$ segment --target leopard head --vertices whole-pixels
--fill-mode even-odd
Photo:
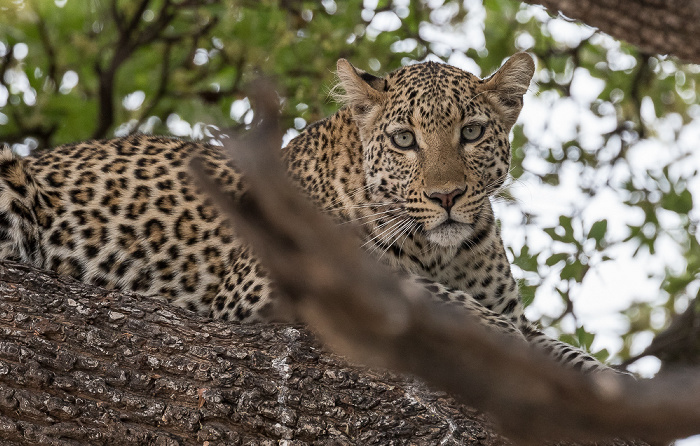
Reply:
[[[377,206],[394,206],[396,217],[412,223],[411,230],[422,231],[430,243],[446,247],[458,246],[468,240],[481,214],[491,207],[486,204],[504,182],[509,171],[510,157],[509,133],[519,114],[534,71],[534,62],[528,54],[518,53],[513,56],[493,75],[484,79],[449,65],[430,62],[402,67],[383,78],[374,76],[357,69],[344,59],[338,60],[337,73],[343,90],[342,99],[350,109],[362,142],[363,166],[368,195]]]

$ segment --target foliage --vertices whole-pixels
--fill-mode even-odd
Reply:
[[[536,81],[513,137],[513,187],[503,192],[504,233],[526,301],[536,300],[530,311],[554,332],[575,331],[564,340],[591,349],[595,337],[579,324],[576,309],[584,286],[605,264],[627,256],[654,260],[655,270],[648,273],[661,290],[620,309],[622,344],[614,347],[619,358],[628,357],[650,333],[664,328],[672,315],[683,310],[699,286],[700,252],[696,235],[698,216],[693,178],[698,160],[690,151],[699,133],[697,95],[699,67],[679,64],[668,58],[648,55],[585,27],[548,16],[542,9],[507,0],[466,1],[412,0],[377,1],[224,0],[0,0],[0,139],[20,152],[93,137],[99,138],[139,131],[204,138],[207,125],[243,125],[251,119],[244,88],[247,81],[261,73],[274,78],[285,104],[285,123],[296,130],[336,110],[328,98],[336,59],[343,57],[370,71],[385,72],[410,62],[437,58],[487,76],[507,57],[518,50],[527,50],[538,58]],[[554,210],[524,208],[522,198],[535,190],[543,203],[553,196]],[[554,295],[558,301],[549,309],[537,304],[541,299],[551,302]],[[614,212],[600,209],[613,196]]]

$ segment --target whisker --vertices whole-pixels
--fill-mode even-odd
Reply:
[[[400,225],[395,225],[392,229],[390,233],[385,235],[380,242],[382,244],[386,245],[386,244],[390,245],[392,240],[397,233],[399,233],[400,234],[407,225],[410,224],[410,220],[402,221]]]
[[[501,190],[512,186],[518,183],[523,183],[523,180],[520,178],[514,178],[511,174],[515,167],[511,165],[507,172],[500,177],[495,179],[484,187],[487,189],[497,182],[502,181],[502,183],[494,192],[494,194],[498,194]]]
[[[427,255],[431,253],[431,251],[433,251],[437,249],[437,245],[436,247],[433,243],[427,243],[424,248],[420,251],[419,255]]]
[[[399,247],[399,255],[398,253],[399,259],[403,253],[403,247],[405,243],[409,237],[418,226],[418,224],[412,221],[411,220],[411,224],[407,230],[405,231],[405,235]]]
[[[467,106],[474,100],[480,96],[481,95],[485,93],[490,90],[485,90],[487,91],[483,91],[475,95],[468,99]]]
[[[376,236],[381,236],[392,227],[396,224],[402,220],[402,216],[396,216],[386,220],[378,219],[379,223],[374,228],[370,228],[371,232],[375,234],[377,230],[383,230]]]
[[[369,219],[361,222],[361,226],[362,225],[368,228],[371,232],[375,232],[376,230],[385,226],[391,222],[399,218],[405,217],[409,212],[404,209],[395,209],[387,214],[381,215],[377,214]],[[375,227],[372,227],[373,224],[379,222]],[[359,217],[357,220],[361,219],[363,217]]]
[[[392,228],[392,231],[376,243],[370,252],[370,254],[374,254],[376,251],[381,250],[381,251],[377,259],[381,259],[384,253],[391,247],[391,243],[387,240],[391,240],[394,234],[402,232],[402,228],[406,223],[404,222],[399,224]]]
[[[388,242],[384,243],[385,247],[380,254],[379,259],[383,257],[398,239],[414,224],[411,220],[408,220],[401,225],[400,225],[398,229],[394,231],[394,233],[387,238]]]
[[[363,226],[368,227],[371,233],[386,226],[391,222],[395,221],[397,219],[405,217],[405,213],[401,213],[401,214],[390,216],[389,220],[385,220],[388,216],[379,216],[369,220],[359,223]],[[377,224],[373,228],[372,227],[373,224]]]
[[[377,228],[383,227],[391,223],[391,225],[383,231],[365,242],[362,246],[363,248],[374,241],[381,237],[388,231],[392,229],[394,225],[401,224],[402,216],[398,216],[391,219],[384,223],[377,226]]]
[[[462,242],[466,247],[469,251],[473,249],[475,245],[474,241],[470,239],[467,239]],[[481,214],[477,214],[475,218],[473,224],[475,227],[479,225],[480,221],[483,217]]]
[[[355,204],[344,207],[343,209],[347,210],[352,209],[357,209],[366,208],[379,207],[391,205],[401,204],[403,204],[395,201],[389,201],[387,202],[367,203],[359,204]]]
[[[375,203],[370,203],[356,204],[343,207],[338,207],[332,211],[344,211],[351,215],[346,216],[351,219],[349,221],[355,221],[359,219],[365,218],[364,214],[366,210],[376,211],[378,213],[389,206],[393,206],[393,209],[387,209],[386,212],[398,212],[404,210],[400,205],[401,203],[390,201],[391,202]]]
[[[366,219],[374,218],[374,220],[375,220],[379,219],[375,217],[398,212],[402,212],[401,211],[400,209],[390,209],[388,210],[374,213],[357,217],[343,222],[340,224],[346,224]],[[369,222],[365,222],[365,223],[369,223],[372,221],[367,221]]]

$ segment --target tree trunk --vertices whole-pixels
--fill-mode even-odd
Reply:
[[[494,427],[481,413],[461,405],[443,393],[430,389],[413,379],[348,365],[341,357],[325,352],[308,330],[298,325],[240,325],[213,321],[172,306],[160,299],[107,290],[83,284],[24,265],[0,262],[0,444],[54,445],[111,444],[199,445],[204,444],[277,444],[277,440],[289,440],[288,444],[400,444],[505,445],[511,443],[494,432]],[[644,442],[609,442],[641,446]]]
[[[237,325],[213,321],[174,307],[159,299],[101,289],[18,264],[0,262],[0,439],[16,444],[190,444],[215,443],[248,444],[252,441],[288,439],[291,445],[314,441],[323,444],[386,444],[390,443],[499,445],[506,443],[480,414],[457,403],[442,393],[430,390],[414,380],[348,365],[338,356],[324,352],[307,329],[292,325]]]

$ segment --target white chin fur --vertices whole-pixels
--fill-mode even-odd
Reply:
[[[426,238],[432,243],[442,247],[455,247],[460,245],[464,241],[465,241],[472,232],[471,226],[466,224],[453,222],[448,224],[443,224],[432,230],[426,232]]]

